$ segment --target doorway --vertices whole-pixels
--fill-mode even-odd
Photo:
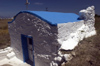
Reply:
[[[34,57],[33,50],[34,52],[33,45],[33,37],[31,36],[21,34],[22,47],[23,55],[23,61],[31,65],[35,66],[34,61]]]

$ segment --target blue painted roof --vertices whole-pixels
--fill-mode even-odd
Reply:
[[[65,13],[55,12],[41,11],[22,11],[17,14],[17,15],[21,13],[29,13],[34,15],[47,22],[52,25],[56,25],[60,23],[64,23],[73,22],[81,21],[77,19],[80,17],[76,14],[72,13]]]

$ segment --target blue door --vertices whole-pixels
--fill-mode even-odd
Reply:
[[[23,57],[24,61],[23,59],[24,62],[29,62],[30,58],[29,57],[29,51],[28,44],[28,39],[30,39],[30,40],[29,44],[30,42],[32,45],[32,52],[33,56],[32,54],[33,62],[28,64],[33,64],[33,66],[35,66],[34,62],[34,58],[33,49],[34,51],[33,47],[33,37],[31,36],[29,36],[21,34],[22,47],[23,53]]]

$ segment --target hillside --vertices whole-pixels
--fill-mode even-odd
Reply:
[[[10,45],[10,38],[8,30],[8,22],[12,20],[13,19],[0,19],[0,49],[4,48]]]

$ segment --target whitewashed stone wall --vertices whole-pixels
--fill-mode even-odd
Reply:
[[[57,30],[57,26],[52,26],[38,18],[30,14],[26,13],[21,13],[21,15],[20,13],[12,23],[8,24],[9,26],[9,30],[11,38],[11,45],[15,51],[16,56],[20,59],[23,60],[22,44],[21,43],[21,34],[27,35],[31,35],[33,37],[34,47],[34,54],[35,62],[35,66],[49,66],[51,61],[57,54],[57,52],[59,48],[59,44],[56,39],[57,39],[57,32],[58,34]]]
[[[78,45],[79,41],[83,40],[85,38],[95,35],[96,33],[94,25],[95,23],[95,17],[94,19],[95,13],[95,12],[94,8],[95,10],[94,6],[90,6],[92,7],[89,7],[86,9],[81,10],[79,13],[80,16],[79,19],[83,19],[81,21],[72,23],[73,22],[69,23],[71,22],[64,24],[66,23],[62,24],[58,24],[57,28],[58,26],[58,41],[61,45],[60,49],[68,50],[72,50]]]
[[[92,7],[89,7],[86,9],[80,11],[79,14],[80,15],[79,19],[83,19],[81,21],[77,22],[72,22],[74,23],[71,22],[60,24],[57,25],[58,31],[58,39],[57,39],[59,43],[60,45],[61,43],[61,48],[60,46],[59,50],[61,49],[66,50],[72,50],[78,45],[79,41],[83,40],[85,38],[90,37],[94,35],[96,35],[96,31],[94,26],[95,22],[95,17],[94,19],[95,13],[94,6],[90,6]],[[59,52],[58,50],[58,56],[54,58],[54,59],[51,63],[50,62],[51,66],[60,66],[64,64],[66,63],[64,62],[71,60],[73,58],[71,54],[62,54],[60,50]]]
[[[61,42],[68,40],[70,36],[71,33],[75,33],[77,30],[78,29],[84,24],[84,21],[80,21],[78,22],[71,22],[59,24],[57,25],[58,29],[58,40],[61,45],[63,43]]]

